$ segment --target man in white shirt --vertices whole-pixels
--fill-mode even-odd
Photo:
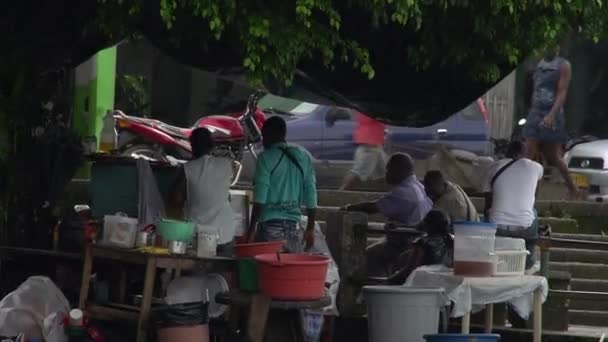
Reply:
[[[497,235],[510,237],[526,239],[526,247],[531,253],[526,263],[526,268],[533,266],[533,253],[538,233],[534,223],[536,218],[534,207],[538,182],[542,179],[544,171],[542,165],[524,157],[526,153],[524,144],[519,141],[512,141],[509,146],[507,153],[507,158],[498,161],[489,168],[484,181],[483,190],[486,194],[485,214],[486,220],[497,224]]]

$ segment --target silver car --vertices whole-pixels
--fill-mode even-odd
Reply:
[[[576,145],[566,153],[565,158],[568,165],[569,172],[574,182],[579,188],[588,189],[588,194],[587,199],[599,202],[602,202],[608,198],[608,140],[598,140],[591,142],[583,143]]]

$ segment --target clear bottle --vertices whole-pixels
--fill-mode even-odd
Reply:
[[[100,138],[99,151],[102,153],[110,153],[116,147],[117,143],[117,138],[116,123],[114,117],[113,111],[108,110],[103,120],[103,126],[101,131]]]

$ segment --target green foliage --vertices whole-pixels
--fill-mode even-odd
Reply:
[[[146,79],[140,75],[122,75],[116,77],[116,108],[121,110],[129,115],[143,116],[145,114],[149,114],[147,112],[149,105],[149,99]]]
[[[423,71],[432,65],[479,60],[470,77],[490,83],[502,77],[499,66],[510,65],[515,66],[525,58],[559,42],[568,33],[580,34],[596,41],[606,36],[608,11],[604,0],[349,0],[278,0],[274,1],[200,0],[160,0],[160,15],[169,29],[185,16],[193,16],[205,21],[214,39],[221,40],[227,31],[234,32],[243,62],[252,80],[259,81],[270,75],[289,83],[297,63],[308,60],[320,60],[330,70],[339,62],[348,62],[351,66],[371,79],[375,73],[374,65],[382,62],[382,56],[371,58],[369,48],[363,45],[353,32],[344,32],[343,27],[351,13],[364,14],[368,21],[361,23],[360,30],[400,29],[405,37],[412,32],[419,38],[411,44],[405,43],[408,58],[403,61]],[[144,0],[98,0],[104,7],[116,3],[128,7],[128,11],[134,15],[140,12]]]

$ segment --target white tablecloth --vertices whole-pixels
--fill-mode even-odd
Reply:
[[[539,276],[531,276],[527,275],[521,276],[474,278],[458,276],[454,275],[452,270],[440,265],[420,267],[413,272],[406,281],[405,286],[414,287],[439,287],[444,289],[446,295],[454,304],[451,316],[456,317],[464,316],[468,312],[481,310],[487,304],[508,302],[522,318],[527,319],[533,308],[534,292],[540,288],[542,292],[542,302],[546,300],[548,289],[548,284],[546,278]]]

